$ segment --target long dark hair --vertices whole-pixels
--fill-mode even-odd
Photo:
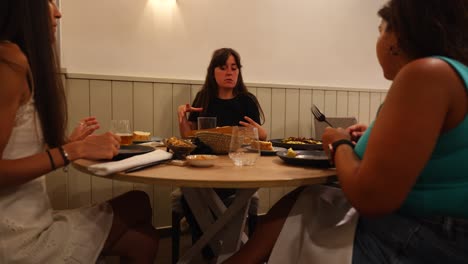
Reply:
[[[48,0],[2,0],[0,3],[0,40],[9,41],[17,45],[27,57],[32,75],[29,88],[33,90],[35,104],[40,120],[45,141],[49,147],[54,147],[62,145],[65,141],[65,135],[67,120],[67,108],[64,90],[59,71],[60,67],[53,44],[49,5]]]
[[[243,80],[241,68],[242,68],[240,56],[234,49],[228,48],[222,48],[214,51],[209,65],[207,71],[206,78],[201,90],[197,94],[194,101],[193,106],[196,107],[203,107],[203,112],[207,111],[209,103],[213,100],[218,97],[218,85],[215,78],[214,74],[215,68],[225,65],[228,59],[232,55],[234,58],[236,63],[239,70],[239,73],[236,85],[234,88],[233,93],[234,96],[241,95],[246,95],[252,98],[260,112],[260,116],[261,124],[263,124],[265,120],[264,113],[257,99],[253,94],[249,92]]]
[[[453,58],[458,60],[468,66],[468,0],[390,0],[378,13],[381,18],[387,22],[387,30],[392,31],[397,35],[399,47],[408,55],[413,59],[437,55]]]

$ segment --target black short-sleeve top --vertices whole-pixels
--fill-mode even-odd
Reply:
[[[226,126],[238,126],[240,121],[246,121],[243,116],[247,116],[251,118],[256,122],[260,124],[260,113],[258,108],[254,100],[255,96],[249,93],[250,94],[242,94],[235,97],[231,99],[223,99],[217,98],[210,102],[207,109],[202,112],[194,112],[190,113],[189,117],[189,121],[196,122],[199,116],[213,117],[217,117],[217,127]]]

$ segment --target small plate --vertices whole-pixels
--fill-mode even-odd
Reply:
[[[261,151],[261,155],[266,156],[272,156],[276,155],[277,152],[281,151],[285,151],[288,149],[281,147],[275,147],[274,145],[273,150],[259,150]],[[257,150],[249,146],[248,148],[247,146],[247,149],[252,150]]]
[[[294,157],[287,156],[287,151],[282,151],[276,153],[282,160],[289,164],[295,165],[310,166],[322,168],[327,168],[331,167],[329,162],[328,157],[322,149],[322,151],[316,150],[299,150],[295,151],[298,154]]]
[[[135,140],[134,139],[133,144],[137,144],[151,142],[162,142],[163,138],[155,136],[154,136],[149,139],[151,140]]]
[[[218,156],[214,155],[206,155],[202,154],[204,155],[188,155],[186,158],[187,161],[189,165],[195,166],[198,167],[208,167],[213,166]]]
[[[272,145],[274,146],[286,148],[286,149],[291,148],[295,150],[321,150],[323,149],[322,144],[295,144],[283,143],[282,140],[284,139],[271,139]]]
[[[111,160],[120,160],[133,156],[143,154],[156,150],[152,147],[133,144],[131,145],[121,145],[118,154]]]

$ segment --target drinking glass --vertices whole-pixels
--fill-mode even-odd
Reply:
[[[232,129],[232,134],[229,151],[229,158],[233,161],[234,165],[239,166],[254,165],[256,160],[260,157],[260,149],[258,145],[258,132],[257,128],[253,127],[244,127],[234,126]]]
[[[130,128],[130,121],[128,120],[112,120],[111,123],[111,132],[121,137],[121,141],[120,144],[123,145],[131,145],[133,141],[133,134],[131,129]]]
[[[198,117],[197,122],[197,128],[198,130],[205,129],[216,128],[217,124],[217,118],[215,117]]]

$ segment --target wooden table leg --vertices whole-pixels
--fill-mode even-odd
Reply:
[[[243,232],[243,228],[245,225],[245,219],[250,199],[257,189],[245,189],[239,190],[232,204],[226,209],[216,194],[212,189],[190,188],[181,188],[186,200],[199,224],[204,233],[201,238],[197,241],[179,261],[178,263],[189,263],[194,256],[200,253],[201,249],[209,243],[216,248],[221,246],[221,254],[218,261],[224,260],[238,250]],[[218,208],[212,209],[215,214],[223,212],[215,222],[209,208]],[[213,241],[213,239],[220,231],[224,231],[218,241]]]

